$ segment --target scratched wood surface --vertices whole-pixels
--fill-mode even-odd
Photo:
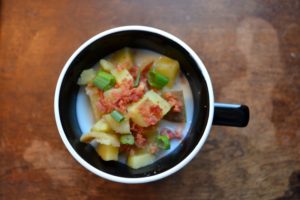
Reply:
[[[227,199],[231,200],[248,199],[300,199],[300,13],[300,0],[294,0],[251,0],[247,1],[227,0],[165,0],[138,1],[128,0],[101,1],[97,0],[79,1],[65,0],[55,1],[27,0],[23,1],[11,0],[0,0],[0,186],[0,199],[169,199],[185,199],[196,200]],[[217,101],[245,103],[251,108],[251,120],[248,127],[243,129],[224,127],[213,127],[207,142],[202,150],[190,164],[178,173],[161,181],[143,185],[125,185],[106,181],[88,172],[76,162],[66,150],[58,134],[54,120],[53,107],[53,98],[56,81],[63,65],[76,48],[88,38],[109,28],[128,24],[136,24],[152,26],[163,29],[176,35],[190,45],[203,60],[211,76]]]

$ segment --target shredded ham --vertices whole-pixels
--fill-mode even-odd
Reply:
[[[142,116],[143,117],[145,122],[150,125],[155,125],[162,117],[162,109],[157,105],[150,104],[146,101],[143,105],[142,103],[143,109],[140,110],[140,112]]]
[[[143,133],[145,129],[144,127],[139,126],[136,124],[132,122],[131,121],[130,128],[130,129],[133,135],[134,135],[135,141],[135,145],[140,148],[144,148],[145,147],[147,143],[147,139],[146,138],[143,134]]]
[[[99,96],[99,100],[97,104],[97,107],[101,112],[106,113],[112,112],[113,108],[113,104],[112,106],[111,102],[105,100],[103,93],[103,91],[99,90],[98,89]]]
[[[146,91],[147,90],[146,85],[144,82],[140,82],[140,83],[137,88],[133,88],[129,91],[130,93],[131,100],[132,102],[136,102],[143,97],[143,96]]]
[[[136,66],[132,66],[134,67],[130,68],[129,72],[134,79],[136,79],[138,74],[138,69],[140,69]]]
[[[130,131],[135,134],[142,134],[144,132],[144,128],[138,125],[133,122],[131,122],[130,125]]]
[[[157,145],[158,144],[150,144],[149,147],[148,151],[150,152],[148,153],[154,154],[158,153],[160,149],[159,148]]]
[[[99,90],[99,97],[100,95],[99,101],[97,106],[100,111],[104,113],[108,113],[114,111],[112,110],[117,110],[123,113],[126,112],[127,106],[131,103],[136,102],[143,97],[143,96],[146,91],[146,86],[144,82],[140,82],[140,83],[136,89],[135,87],[134,89],[132,80],[125,80],[120,84],[115,86],[116,88],[120,88],[121,90],[117,92],[112,92],[113,100],[109,99],[106,99],[101,90]]]
[[[135,135],[135,145],[139,148],[143,148],[145,147],[147,143],[147,139],[141,134],[139,133]]]
[[[182,132],[178,130],[175,130],[174,133],[175,133],[174,136],[175,139],[181,139],[182,137]]]
[[[173,131],[167,128],[163,128],[160,132],[160,135],[164,135],[169,136],[167,137],[171,140],[172,139],[181,139],[182,137],[182,132],[178,130]]]
[[[163,96],[173,108],[172,108],[174,112],[180,112],[182,111],[183,103],[175,96],[171,93],[169,92],[167,92],[163,94]]]
[[[143,69],[141,73],[144,75],[146,75],[151,68],[154,62],[155,61],[152,61],[146,65]]]
[[[122,144],[119,149],[119,152],[123,152],[130,155],[134,155],[135,151],[135,147],[131,145],[123,144]]]

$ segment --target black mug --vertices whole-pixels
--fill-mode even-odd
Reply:
[[[55,92],[54,107],[56,123],[61,137],[65,145],[73,157],[88,170],[103,178],[113,181],[124,183],[143,183],[158,180],[168,176],[174,173],[183,167],[192,160],[199,151],[205,142],[209,134],[212,125],[221,125],[241,127],[247,126],[249,119],[249,111],[248,107],[244,105],[217,103],[214,100],[213,87],[208,73],[203,63],[193,50],[186,44],[176,37],[166,32],[155,28],[142,26],[124,26],[105,31],[91,38],[79,47],[69,59],[63,68],[58,80]],[[118,162],[106,162],[101,160],[91,146],[80,142],[80,136],[83,134],[78,124],[78,120],[76,116],[76,97],[80,88],[76,83],[78,78],[83,70],[92,66],[101,58],[123,47],[127,47],[147,49],[175,59],[179,61],[181,70],[189,82],[192,92],[194,107],[191,125],[188,132],[180,145],[172,152],[150,165],[139,169],[132,169]]]

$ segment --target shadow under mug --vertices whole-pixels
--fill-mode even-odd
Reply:
[[[80,46],[69,59],[65,65],[59,77],[55,92],[54,107],[56,123],[61,137],[65,145],[74,158],[87,169],[99,176],[112,181],[124,183],[143,183],[158,180],[168,176],[174,173],[183,167],[192,160],[202,147],[208,136],[212,125],[225,125],[230,126],[243,127],[247,125],[249,120],[249,110],[247,106],[243,105],[218,103],[214,102],[213,90],[210,77],[203,63],[193,50],[181,40],[171,34],[155,28],[143,26],[124,26],[105,31],[93,37]],[[178,147],[166,156],[160,159],[151,165],[138,169],[132,169],[123,164],[112,161],[102,161],[94,150],[92,146],[80,142],[80,135],[83,134],[79,126],[76,114],[76,100],[79,89],[77,84],[77,80],[83,70],[92,66],[105,56],[124,47],[140,48],[151,50],[172,58],[179,61],[182,73],[186,76],[192,90],[194,106],[192,122],[188,132],[186,136]]]

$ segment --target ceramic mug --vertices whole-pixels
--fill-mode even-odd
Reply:
[[[63,68],[58,80],[55,92],[54,105],[55,118],[59,133],[66,147],[71,154],[80,164],[93,173],[99,176],[112,181],[124,183],[144,183],[158,180],[166,177],[176,172],[182,168],[194,158],[204,144],[209,134],[212,125],[223,125],[243,127],[247,125],[249,120],[249,110],[247,106],[243,105],[216,103],[214,99],[213,89],[210,77],[202,61],[190,47],[178,38],[164,31],[155,28],[143,26],[125,26],[108,30],[98,34],[88,40],[77,49],[69,59]],[[194,105],[191,124],[185,137],[179,146],[169,154],[150,165],[139,169],[132,169],[125,165],[117,162],[106,162],[101,160],[93,148],[89,145],[80,142],[80,136],[83,134],[80,128],[76,114],[76,101],[79,87],[76,83],[78,78],[83,70],[92,66],[105,56],[124,47],[140,48],[150,50],[178,60],[180,64],[181,71],[186,77],[189,82],[192,93]]]

